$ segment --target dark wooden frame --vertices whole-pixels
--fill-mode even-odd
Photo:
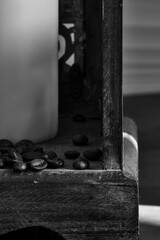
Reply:
[[[134,240],[138,239],[138,187],[137,158],[134,162],[132,157],[125,163],[122,148],[122,4],[121,0],[102,0],[102,37],[103,41],[101,46],[102,62],[103,67],[101,74],[103,81],[103,128],[104,150],[104,170],[85,170],[81,171],[73,170],[47,170],[37,173],[28,173],[16,174],[8,170],[0,171],[0,190],[1,194],[0,201],[0,234],[13,230],[29,226],[43,226],[58,232],[68,240],[123,240]],[[88,0],[88,4],[92,4],[92,0]]]
[[[104,147],[104,165],[105,169],[117,169],[122,170],[122,0],[113,1],[109,0],[104,2],[103,23],[103,85],[103,125]]]

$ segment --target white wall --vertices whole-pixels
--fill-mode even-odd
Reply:
[[[160,0],[123,0],[123,88],[124,94],[130,94],[153,93],[160,92]]]

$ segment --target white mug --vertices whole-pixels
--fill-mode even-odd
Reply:
[[[0,3],[0,139],[4,138],[13,141],[14,143],[22,139],[29,139],[35,142],[45,141],[52,138],[56,135],[58,127],[58,0],[1,0]]]

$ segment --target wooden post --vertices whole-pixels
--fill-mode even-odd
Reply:
[[[92,92],[94,87],[95,90],[96,89],[92,100],[94,107],[94,109],[99,109],[100,105],[98,100],[101,100],[102,92],[102,29],[101,31],[102,23],[102,1],[98,0],[86,0],[88,1],[84,1],[85,5],[84,9],[85,13],[84,15],[85,17],[85,29],[86,35],[85,56],[85,60],[86,74],[87,82],[91,89]]]
[[[122,4],[121,0],[103,0],[103,17],[102,30],[103,42],[102,46],[103,62],[103,126],[104,148],[104,169],[108,169],[121,170],[122,168]]]

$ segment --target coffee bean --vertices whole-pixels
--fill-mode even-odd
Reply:
[[[74,169],[78,170],[82,170],[89,169],[89,162],[85,159],[81,157],[79,158],[73,162],[73,165],[72,165]]]
[[[24,152],[22,147],[20,146],[19,146],[15,148],[18,153],[22,155]]]
[[[34,152],[34,146],[22,146],[21,149],[22,147],[23,153],[31,152]]]
[[[27,145],[23,145],[23,141],[21,146],[20,144],[19,146],[19,143],[15,145],[15,149],[21,154],[23,154],[27,152],[34,152],[34,145],[32,146]]]
[[[9,147],[1,147],[0,145],[0,151],[2,154],[7,153],[9,152],[11,148]]]
[[[44,153],[42,158],[45,160],[49,159],[48,155]]]
[[[10,167],[8,168],[13,168],[13,165],[16,163],[13,159],[9,158],[1,158],[4,160],[5,166]]]
[[[4,154],[0,156],[1,159],[7,160],[9,158],[7,154]]]
[[[84,151],[83,155],[87,160],[94,161],[99,161],[101,159],[102,155],[102,151],[99,149],[91,149],[93,150],[88,150]]]
[[[57,154],[53,151],[45,151],[45,154],[49,156],[48,157],[49,159],[53,159],[57,158]]]
[[[5,167],[5,163],[4,159],[1,159],[0,157],[0,168],[4,168]]]
[[[35,170],[39,170],[37,171],[42,170],[46,168],[47,168],[48,163],[43,159],[35,159],[30,162],[30,167]]]
[[[22,162],[16,162],[13,167],[14,169],[15,170],[21,172],[26,171],[27,170],[27,166],[26,163]]]
[[[38,152],[43,153],[43,148],[40,146],[35,146],[33,149],[34,152]]]
[[[9,151],[8,155],[10,159],[11,158],[14,162],[22,162],[23,160],[22,156],[13,148]]]
[[[46,159],[45,154],[44,153],[34,152],[27,152],[22,155],[23,159],[24,162],[28,162],[33,160],[36,159]]]
[[[73,144],[79,146],[84,146],[88,144],[89,140],[87,136],[82,134],[83,135],[75,135],[73,138]]]
[[[83,122],[86,122],[86,119],[84,115],[80,114],[77,114],[73,116],[73,121],[76,122],[81,122],[79,123]]]
[[[47,160],[48,166],[48,168],[54,169],[61,168],[64,166],[64,162],[63,159],[59,158],[56,158],[52,160],[50,159]]]
[[[6,139],[1,139],[0,142],[0,147],[8,147],[9,148],[14,147],[13,143],[10,141]]]
[[[5,157],[9,157],[9,152],[5,153],[4,152],[2,156]]]
[[[12,148],[11,148],[8,153],[8,157],[13,159],[14,157],[15,159],[15,154],[16,151],[18,153],[15,149],[15,152],[14,153],[14,149]]]
[[[57,161],[58,168],[60,168],[64,167],[64,163],[63,159],[59,158],[54,159]]]
[[[73,150],[69,151],[66,151],[64,154],[66,158],[71,159],[76,159],[80,156],[80,152]]]
[[[29,147],[33,147],[34,145],[34,144],[31,140],[25,139],[24,139],[20,141],[15,144],[15,147],[21,146],[22,148],[22,146]]]

